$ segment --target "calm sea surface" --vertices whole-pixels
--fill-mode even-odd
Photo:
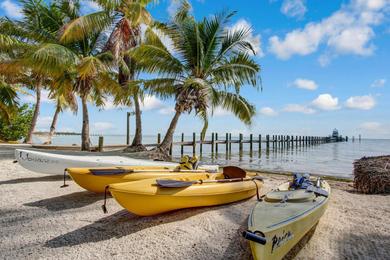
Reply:
[[[362,141],[323,144],[314,146],[286,148],[282,149],[273,149],[272,144],[268,152],[265,148],[265,144],[261,145],[263,149],[259,153],[258,144],[254,144],[254,150],[251,155],[249,151],[249,144],[244,144],[244,151],[241,157],[238,151],[238,144],[232,144],[232,154],[227,157],[224,143],[219,145],[219,153],[212,156],[209,145],[203,145],[203,154],[201,161],[205,163],[215,163],[221,165],[237,165],[245,168],[270,170],[277,171],[295,171],[343,177],[352,177],[353,165],[353,161],[364,156],[390,155],[390,140],[363,139]],[[53,140],[53,144],[80,144],[80,136],[56,136]],[[104,144],[123,144],[126,140],[125,136],[105,136]],[[156,136],[144,136],[144,143],[156,143]],[[174,158],[180,158],[180,146],[174,146]],[[192,147],[185,147],[184,152],[192,156]],[[98,142],[98,137],[92,137],[92,143],[96,145]],[[41,143],[43,139],[35,138],[35,143]],[[190,141],[192,137],[187,136],[185,140]],[[179,141],[180,137],[175,137],[175,141]],[[197,148],[197,153],[199,153],[199,144]]]

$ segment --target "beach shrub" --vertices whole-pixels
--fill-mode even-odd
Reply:
[[[359,192],[367,194],[390,194],[390,155],[388,156],[368,157],[364,157],[354,162],[354,186]]]
[[[24,104],[16,109],[16,110],[12,115],[8,123],[4,117],[0,117],[0,140],[7,142],[17,141],[22,139],[26,137],[32,120],[33,114],[33,109],[26,104]]]

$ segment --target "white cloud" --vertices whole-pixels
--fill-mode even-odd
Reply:
[[[230,111],[223,109],[225,108],[220,107],[216,107],[212,112],[212,116],[220,117],[227,116],[231,116],[233,115]]]
[[[167,11],[170,17],[174,17],[175,14],[180,5],[180,1],[178,0],[171,0],[170,3],[167,8]]]
[[[297,78],[293,83],[294,86],[298,88],[309,90],[315,90],[319,87],[318,86],[316,82],[312,80],[301,78]]]
[[[347,99],[346,104],[345,102],[346,107],[354,109],[367,110],[369,110],[373,108],[376,104],[376,102],[374,98],[370,95],[365,95],[367,96],[354,96]]]
[[[153,95],[146,95],[141,105],[141,109],[145,111],[153,110],[163,108],[164,106],[163,102],[155,96]]]
[[[50,116],[46,116],[42,117],[40,116],[37,121],[36,128],[39,131],[48,131],[51,125],[52,121],[53,118]]]
[[[334,110],[339,109],[338,103],[338,99],[337,97],[333,97],[329,94],[320,94],[316,99],[312,101],[312,104],[316,107],[322,110]]]
[[[275,110],[270,107],[264,107],[262,108],[261,108],[259,112],[261,113],[259,114],[263,114],[262,115],[271,117],[273,116],[277,116],[278,114]]]
[[[104,110],[108,110],[121,109],[130,108],[124,105],[116,105],[115,106],[113,97],[109,96],[111,97],[106,98],[105,103],[103,107]]]
[[[360,125],[360,127],[361,129],[369,131],[376,131],[374,132],[382,130],[382,124],[377,122],[365,122]]]
[[[158,110],[158,113],[162,115],[171,115],[175,113],[175,111],[174,107],[170,107],[166,106],[168,107],[164,107]]]
[[[54,103],[54,100],[50,99],[49,96],[50,92],[46,90],[42,90],[41,93],[41,103]],[[36,98],[35,91],[34,93],[30,95],[26,95],[22,96],[21,100],[28,103],[32,103],[35,104],[36,100]]]
[[[304,56],[316,52],[321,44],[326,45],[325,51],[327,54],[319,59],[320,65],[325,65],[330,62],[330,59],[341,54],[352,54],[364,56],[371,55],[375,49],[372,40],[375,35],[373,28],[381,23],[389,11],[390,1],[374,0],[351,0],[349,4],[344,5],[330,16],[318,22],[311,22],[301,29],[296,29],[288,33],[284,37],[272,36],[269,40],[269,50],[281,59],[288,59],[294,55],[299,55]]]
[[[287,16],[291,17],[300,18],[298,19],[303,18],[307,10],[306,6],[305,5],[305,1],[303,0],[284,0],[281,7],[281,12]]]
[[[384,79],[378,79],[374,81],[371,85],[371,87],[383,87],[386,83],[387,80],[383,78]]]
[[[114,128],[114,124],[113,124],[109,122],[96,122],[92,124],[91,132],[92,130],[92,132],[97,131],[104,131],[109,130]]]
[[[283,110],[283,111],[293,113],[313,114],[317,111],[314,109],[303,105],[295,104],[287,104]]]
[[[19,19],[23,18],[22,8],[17,4],[9,0],[5,0],[1,2],[0,6],[3,10],[6,16],[7,16],[14,19]]]
[[[81,7],[81,11],[83,14],[87,14],[95,12],[103,10],[102,9],[102,7],[97,3],[92,1],[84,0],[80,2]]]
[[[244,19],[240,19],[234,24],[230,27],[227,28],[233,31],[235,31],[241,29],[250,29],[250,31],[248,33],[246,40],[251,43],[257,56],[262,57],[264,56],[264,53],[261,46],[261,38],[260,34],[254,35],[254,30],[253,32],[252,26],[248,21]],[[252,55],[252,51],[250,54]]]

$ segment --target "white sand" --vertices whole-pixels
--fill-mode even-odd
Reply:
[[[250,251],[247,241],[241,238],[240,233],[246,226],[248,213],[257,200],[253,199],[224,206],[183,210],[154,217],[139,217],[126,212],[112,199],[108,199],[109,214],[105,215],[101,211],[102,195],[97,195],[84,191],[69,180],[69,188],[61,189],[62,177],[37,174],[26,170],[9,160],[1,160],[0,165],[0,258],[5,259],[110,259],[250,259]],[[390,259],[390,197],[378,195],[362,195],[353,193],[348,183],[330,181],[332,192],[329,208],[320,222],[311,240],[303,246],[296,258],[302,259]],[[263,192],[286,180],[284,176],[268,175]]]

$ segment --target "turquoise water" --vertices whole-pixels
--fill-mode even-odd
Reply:
[[[225,152],[225,145],[219,144],[219,153],[212,155],[210,145],[203,145],[203,154],[201,161],[205,163],[216,163],[220,165],[235,165],[252,169],[262,169],[276,171],[296,171],[342,177],[352,177],[353,167],[353,161],[364,156],[390,155],[390,140],[363,139],[362,141],[323,144],[319,145],[303,147],[298,147],[279,149],[273,149],[272,144],[268,152],[263,144],[261,152],[258,151],[258,145],[254,143],[254,150],[252,154],[249,151],[249,144],[244,144],[244,151],[241,157],[238,151],[238,144],[232,144],[232,154],[227,156]],[[53,144],[80,144],[80,136],[56,136],[53,140]],[[124,144],[126,140],[125,136],[105,136],[104,144]],[[144,143],[157,143],[156,136],[144,136]],[[180,158],[180,146],[174,146],[173,154],[175,158]],[[192,155],[192,147],[184,147],[185,154]],[[90,138],[95,146],[98,142],[98,137],[95,136]],[[35,143],[41,143],[42,139],[34,138]],[[185,140],[190,141],[192,137],[187,136]],[[179,141],[180,137],[176,136],[174,141]],[[199,155],[199,144],[196,151]]]

